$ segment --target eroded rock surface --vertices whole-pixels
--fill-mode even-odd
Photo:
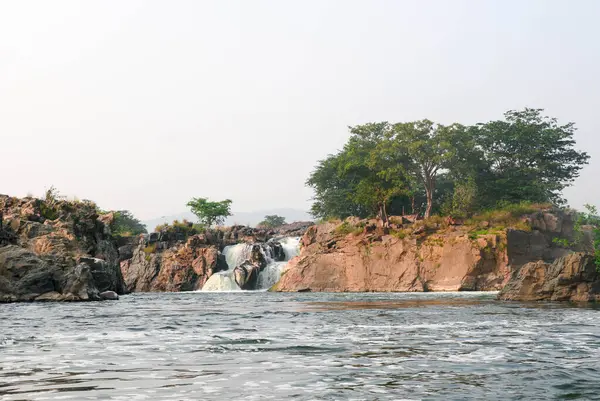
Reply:
[[[571,215],[560,212],[555,213],[543,211],[526,218],[531,230],[494,229],[484,222],[485,234],[473,233],[473,227],[467,227],[455,222],[447,223],[442,230],[440,222],[430,228],[402,218],[391,218],[391,230],[384,229],[377,220],[363,221],[351,217],[340,223],[325,223],[310,227],[301,240],[302,249],[300,255],[291,261],[279,282],[273,289],[279,291],[467,291],[500,290],[509,279],[512,271],[529,262],[541,259],[551,261],[570,252],[553,243],[553,238],[573,238],[573,220]]]
[[[196,235],[189,238],[184,242],[177,242],[163,245],[159,242],[154,244],[149,244],[142,239],[138,245],[132,252],[132,258],[121,262],[121,269],[125,282],[126,287],[129,291],[142,292],[155,292],[191,291],[200,289],[212,274],[222,270],[227,270],[227,265],[224,257],[217,246],[208,244],[205,237],[201,235]]]
[[[110,219],[110,216],[99,216],[95,205],[90,202],[55,200],[50,201],[31,198],[22,199],[0,195],[0,268],[0,300],[5,302],[42,300],[47,301],[77,301],[100,300],[99,293],[103,291],[113,291],[122,295],[125,290],[119,266],[119,254],[114,240],[111,236],[109,227],[102,219]]]
[[[514,271],[511,278],[499,295],[499,299],[504,300],[527,301],[568,301],[579,302],[600,301],[600,274],[592,256],[584,253],[573,253],[556,259],[553,263],[547,263],[543,261],[531,262]]]

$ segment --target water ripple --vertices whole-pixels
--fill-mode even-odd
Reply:
[[[0,304],[0,400],[265,400],[399,400],[589,400],[600,399],[600,308],[577,305],[499,303],[488,293],[408,294],[283,294],[237,292],[226,293],[135,294],[110,303],[72,304]]]

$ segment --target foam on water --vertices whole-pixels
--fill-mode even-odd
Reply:
[[[239,291],[241,290],[235,281],[233,274],[233,270],[232,269],[214,274],[207,281],[202,288],[202,291]]]
[[[267,266],[260,272],[257,282],[257,290],[263,290],[268,289],[278,282],[289,261],[299,254],[300,237],[285,237],[275,240],[282,245],[285,256],[285,261],[281,262],[275,261],[272,254],[272,249],[269,243],[262,245],[260,249],[267,262]],[[235,281],[233,273],[234,269],[245,261],[250,257],[252,250],[252,245],[245,243],[235,244],[224,248],[223,253],[227,262],[228,270],[214,274],[206,282],[201,291],[239,291],[240,289]]]

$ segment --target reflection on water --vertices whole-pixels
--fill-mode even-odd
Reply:
[[[361,294],[278,294],[245,292],[239,293],[135,294],[116,302],[80,304],[22,304],[0,305],[0,400],[283,400],[348,400],[525,400],[600,399],[600,318],[598,307],[577,305],[500,303],[489,293]]]

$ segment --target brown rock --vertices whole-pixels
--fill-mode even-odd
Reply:
[[[0,214],[7,218],[9,223],[0,229],[0,301],[63,300],[98,300],[98,288],[124,293],[123,281],[118,263],[118,253],[115,241],[108,235],[104,224],[98,218],[96,206],[90,202],[79,202],[56,199],[49,201],[31,198],[21,199],[0,195]],[[79,262],[84,258],[93,259],[102,259],[102,263],[92,265]]]
[[[499,299],[504,300],[529,301],[539,301],[543,300],[554,301],[572,301],[577,302],[600,301],[600,276],[592,256],[584,253],[572,253],[556,260],[551,264],[541,261],[528,263],[515,271],[512,275],[510,280],[499,295]]]
[[[303,248],[300,255],[291,261],[286,272],[274,289],[280,291],[334,291],[338,292],[355,291],[445,291],[468,290],[489,290],[500,289],[508,277],[509,273],[505,251],[498,248],[496,240],[484,240],[480,243],[472,241],[465,235],[459,232],[455,232],[444,235],[432,235],[422,242],[417,242],[415,237],[402,239],[389,235],[376,236],[363,234],[357,236],[349,235],[335,241],[335,246],[329,246],[335,234],[335,224],[329,223],[311,227],[302,239]]]
[[[129,291],[142,292],[157,291],[161,292],[170,291],[188,291],[199,290],[213,273],[227,269],[226,261],[215,245],[205,245],[206,240],[205,235],[201,234],[190,237],[185,244],[178,243],[164,249],[158,246],[149,247],[142,243],[134,250],[132,258],[121,262],[121,271],[124,278],[126,287]]]

